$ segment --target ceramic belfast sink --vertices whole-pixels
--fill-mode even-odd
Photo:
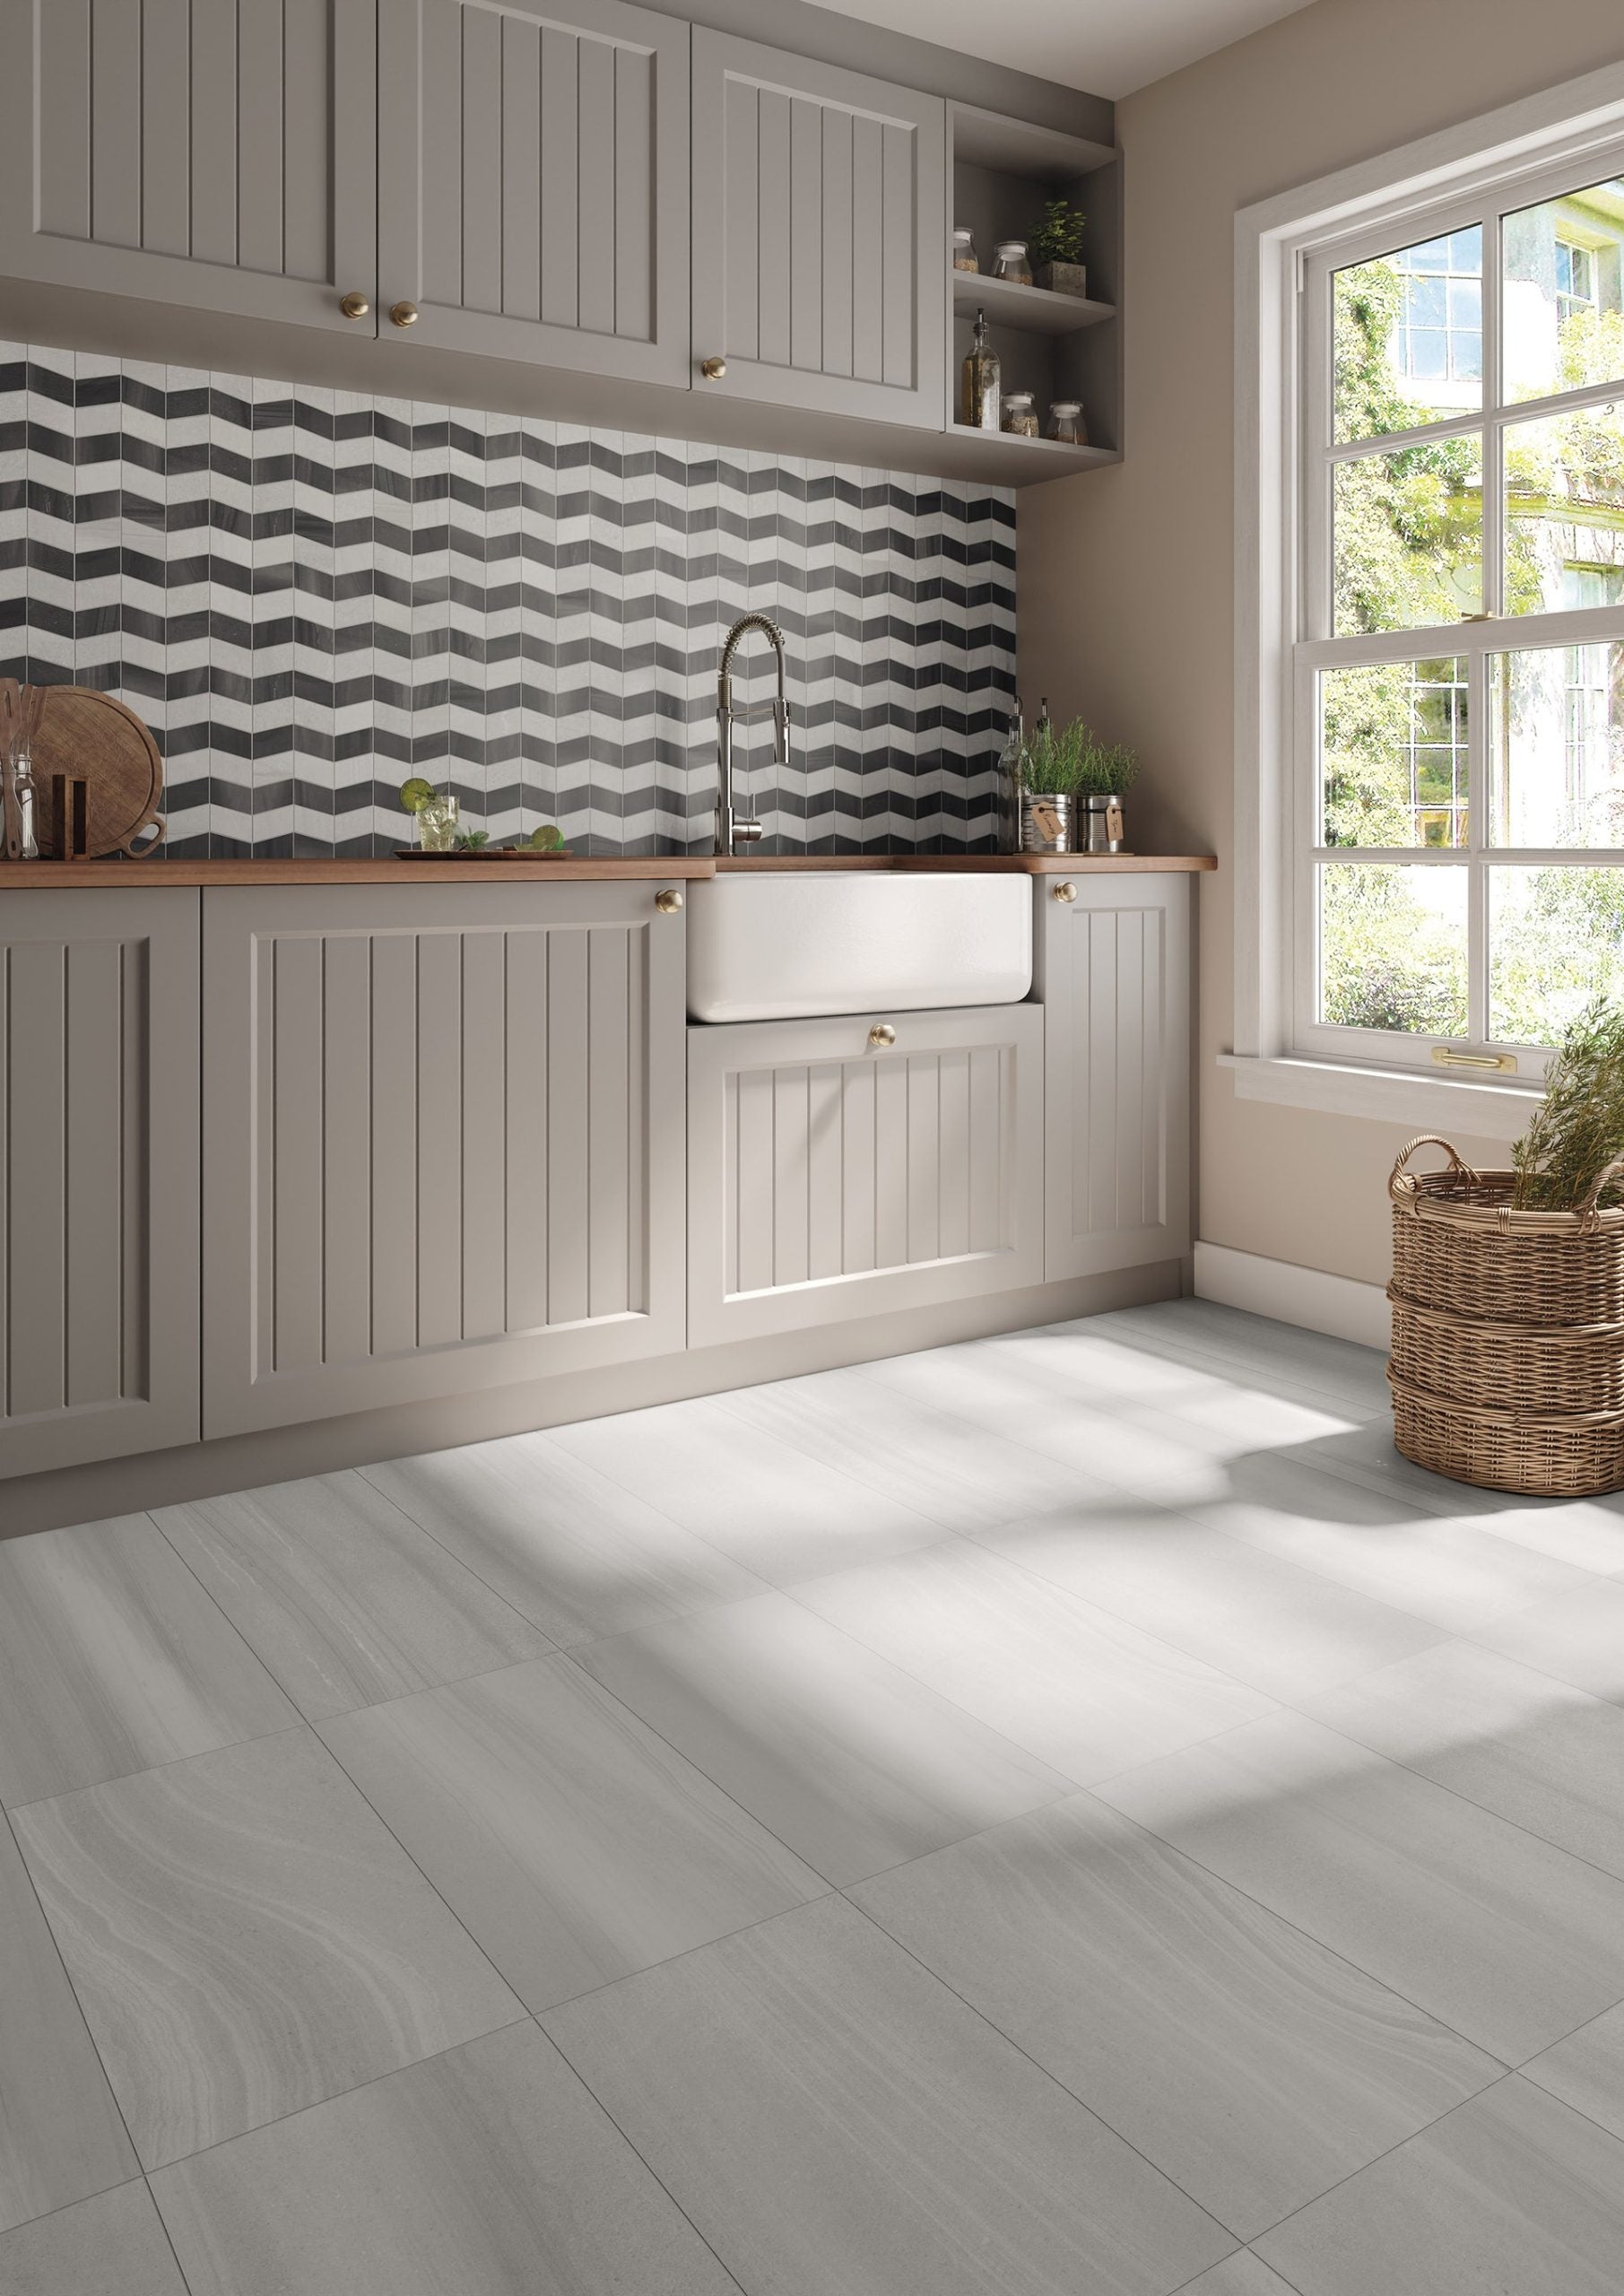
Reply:
[[[845,871],[775,873],[765,867],[696,882],[689,888],[689,1013],[694,1021],[719,1022],[1011,1003],[1028,995],[1032,971],[1031,889],[1026,875]]]

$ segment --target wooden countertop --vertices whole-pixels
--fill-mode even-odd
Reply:
[[[33,889],[259,885],[387,884],[597,881],[673,881],[704,879],[720,873],[873,870],[1078,874],[1105,873],[1192,872],[1215,869],[1216,858],[1207,856],[914,854],[743,857],[718,860],[709,856],[596,857],[491,861],[378,858],[96,860],[78,862],[0,863],[0,892]]]

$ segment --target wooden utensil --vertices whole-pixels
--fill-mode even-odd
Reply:
[[[66,777],[70,786],[60,806],[53,802],[39,808],[39,837],[41,857],[69,858],[61,849],[64,828],[71,830],[77,809],[71,786],[74,778],[84,781],[84,854],[92,858],[123,851],[138,857],[152,852],[161,841],[165,829],[158,810],[162,792],[162,764],[153,736],[137,715],[117,698],[95,689],[56,686],[22,689],[22,707],[34,721],[30,744],[35,784],[41,792],[51,790],[57,776]],[[155,828],[157,833],[138,845],[142,832]]]

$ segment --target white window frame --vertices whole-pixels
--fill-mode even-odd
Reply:
[[[1329,568],[1328,531],[1302,546],[1305,512],[1328,524],[1329,487],[1310,483],[1302,412],[1313,389],[1329,404],[1329,374],[1306,374],[1306,359],[1329,360],[1329,331],[1303,329],[1299,309],[1310,275],[1376,252],[1477,222],[1489,203],[1506,212],[1619,171],[1624,128],[1624,65],[1598,72],[1240,212],[1237,218],[1236,461],[1236,1005],[1234,1050],[1220,1057],[1244,1097],[1425,1125],[1451,1123],[1498,1139],[1521,1130],[1540,1089],[1541,1056],[1509,1075],[1433,1066],[1432,1040],[1305,1025],[1298,984],[1314,968],[1302,859],[1315,833],[1311,716],[1304,697],[1305,671],[1353,641],[1328,639],[1329,602],[1308,596],[1304,564]],[[1359,659],[1466,657],[1475,701],[1485,694],[1488,653],[1613,634],[1589,608],[1579,613],[1542,613],[1359,640]],[[1485,243],[1485,392],[1498,382],[1498,258]],[[1471,712],[1476,786],[1481,790],[1487,710]],[[1485,580],[1498,582],[1502,535],[1484,533]],[[1447,435],[1483,421],[1472,414],[1420,428],[1420,436]],[[1619,385],[1563,396],[1564,405],[1619,398]],[[1403,848],[1424,865],[1462,865],[1437,848]],[[1471,930],[1485,931],[1480,892]],[[1519,420],[1540,412],[1540,401],[1515,408]]]

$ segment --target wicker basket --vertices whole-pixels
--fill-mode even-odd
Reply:
[[[1393,1351],[1389,1364],[1398,1450],[1420,1465],[1463,1483],[1550,1496],[1572,1496],[1624,1488],[1624,1210],[1598,1210],[1601,1190],[1624,1166],[1610,1165],[1576,1213],[1534,1213],[1512,1210],[1513,1171],[1474,1171],[1437,1135],[1422,1135],[1404,1149],[1389,1180],[1394,1209]],[[1413,1174],[1405,1169],[1411,1155],[1427,1144],[1443,1147],[1451,1161],[1446,1170]]]

